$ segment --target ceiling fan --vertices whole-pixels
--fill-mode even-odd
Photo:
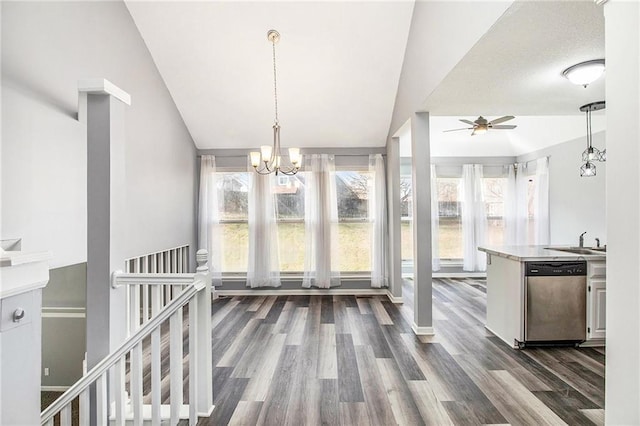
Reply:
[[[480,115],[475,121],[473,121],[462,119],[458,120],[473,127],[446,130],[443,132],[448,132],[464,130],[472,130],[471,135],[481,134],[485,133],[490,129],[500,129],[504,130],[509,129],[513,129],[517,127],[516,125],[499,125],[499,124],[515,118],[514,116],[505,116],[489,121]]]

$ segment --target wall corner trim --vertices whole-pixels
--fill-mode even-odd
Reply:
[[[78,83],[78,91],[82,93],[93,94],[107,94],[112,96],[121,101],[127,105],[131,106],[131,95],[108,80],[101,78],[92,78],[88,79],[81,79]]]

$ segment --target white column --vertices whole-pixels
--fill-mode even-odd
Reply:
[[[607,147],[607,174],[606,191],[608,248],[607,259],[607,304],[606,315],[607,351],[605,392],[606,424],[640,425],[640,287],[638,283],[640,274],[640,159],[640,3],[615,0],[611,0],[604,5],[605,26]]]
[[[197,299],[197,319],[198,323],[197,328],[197,383],[198,387],[197,402],[198,405],[197,410],[199,416],[209,416],[213,409],[212,363],[211,309],[212,295],[212,281],[207,264],[207,261],[209,256],[206,250],[200,249],[196,255],[196,261],[198,265],[196,271],[197,275],[195,279],[203,279],[207,285],[202,291],[198,292]]]
[[[432,286],[431,219],[430,147],[429,128],[429,112],[418,112],[413,115],[411,122],[412,174],[413,198],[413,237],[414,259],[414,323],[412,327],[416,334],[425,335],[430,335],[434,333],[432,319]]]
[[[398,303],[402,302],[402,268],[401,245],[401,217],[400,194],[400,167],[399,138],[394,137],[387,144],[387,190],[389,231],[388,258],[388,264],[389,286],[390,298],[394,303]]]
[[[125,127],[124,117],[125,105],[131,101],[128,95],[103,78],[79,82],[81,97],[86,97],[86,112],[79,110],[79,118],[86,118],[87,132],[87,300],[86,321],[87,369],[89,370],[125,340],[127,334],[126,313],[126,287],[115,289],[110,286],[111,273],[124,267],[124,246],[126,239],[124,220],[126,216]],[[95,402],[96,394],[92,392],[91,423],[96,424]],[[115,400],[112,393],[108,402]],[[81,101],[81,108],[85,107]]]

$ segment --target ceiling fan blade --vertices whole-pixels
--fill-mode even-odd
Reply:
[[[514,129],[518,126],[516,125],[493,125],[488,128],[492,129]]]
[[[442,132],[449,132],[465,130],[471,130],[474,128],[461,128],[457,129],[453,129],[445,130]]]
[[[493,125],[491,124],[496,124],[504,122],[516,118],[513,116],[505,116],[498,118],[489,122],[488,124]]]
[[[469,120],[463,119],[458,120],[466,124],[468,124],[472,126],[476,126],[474,125],[477,124]]]

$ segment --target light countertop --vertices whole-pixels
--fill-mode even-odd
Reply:
[[[606,260],[606,253],[582,254],[576,254],[562,251],[554,250],[553,247],[560,248],[570,246],[552,246],[546,245],[544,246],[487,246],[479,247],[478,250],[497,256],[506,258],[517,261],[579,261],[583,260],[588,261],[602,261]]]

